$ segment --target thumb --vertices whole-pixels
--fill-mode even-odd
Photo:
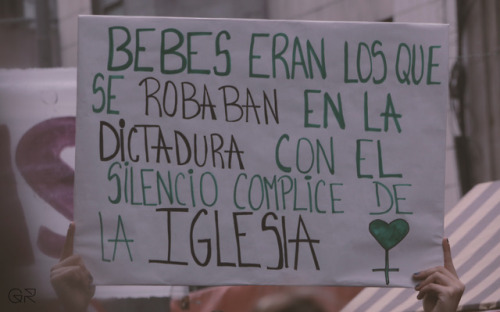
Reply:
[[[449,242],[450,241],[446,238],[444,238],[442,243],[444,259],[444,267],[450,271],[450,272],[456,276],[458,276],[455,269],[452,258],[451,253],[451,248]]]
[[[73,245],[75,230],[75,226],[74,222],[71,222],[67,231],[66,239],[63,248],[60,260],[63,260],[67,258],[73,254]]]

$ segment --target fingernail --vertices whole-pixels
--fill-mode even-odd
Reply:
[[[419,274],[421,272],[417,272],[412,275],[416,275],[415,276]]]
[[[419,282],[415,287],[416,290],[419,288],[420,284]]]

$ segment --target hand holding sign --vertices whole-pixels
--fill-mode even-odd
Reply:
[[[460,300],[465,288],[465,286],[459,279],[452,261],[451,250],[448,239],[443,239],[442,243],[444,258],[444,266],[435,267],[415,274],[414,279],[421,282],[414,288],[419,292],[417,298],[423,301],[424,312],[449,312],[456,311]]]
[[[50,277],[51,283],[56,293],[62,304],[67,311],[85,311],[89,303],[95,292],[95,285],[92,284],[93,278],[89,271],[86,268],[80,255],[73,255],[73,244],[75,229],[75,224],[71,223],[68,229],[65,243],[61,257],[60,262],[52,267]]]

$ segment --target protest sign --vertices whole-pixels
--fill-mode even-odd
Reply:
[[[75,129],[77,72],[76,68],[55,68],[35,69],[0,69],[0,199],[0,245],[2,249],[0,256],[0,292],[6,296],[0,303],[0,311],[22,310],[27,311],[53,310],[56,295],[50,283],[50,269],[59,261],[69,223],[73,218],[73,171],[75,164]],[[177,290],[166,286],[99,286],[96,291],[92,305],[97,304],[96,300],[115,298],[148,298],[152,296],[165,296]]]
[[[49,276],[50,269],[59,258],[69,220],[73,217],[73,198],[74,136],[76,107],[76,69],[34,69],[24,70],[18,69],[0,70],[0,199],[0,245],[2,249],[0,257],[0,292],[5,295],[0,304],[0,310],[5,311],[22,308],[30,309],[36,305],[43,310],[43,302],[56,296],[50,285]]]
[[[430,25],[243,20],[82,16],[79,20],[79,45],[75,191],[76,250],[82,254],[98,284],[290,284],[410,286],[412,272],[442,263],[441,241],[443,222],[445,134],[447,91],[447,25]]]

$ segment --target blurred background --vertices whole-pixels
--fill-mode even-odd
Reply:
[[[65,210],[38,194],[65,218],[52,211],[46,213],[38,207],[38,202],[22,198],[29,188],[22,185],[23,177],[33,187],[27,177],[30,173],[23,172],[20,163],[14,164],[15,152],[20,155],[21,138],[27,133],[41,133],[39,128],[28,128],[44,120],[50,120],[50,126],[74,131],[74,120],[60,119],[65,116],[74,116],[76,103],[77,15],[114,15],[273,19],[336,21],[357,21],[399,23],[443,23],[449,25],[449,93],[446,152],[445,209],[447,213],[478,183],[500,180],[500,50],[500,0],[234,0],[0,0],[0,195],[3,201],[0,211],[2,223],[0,227],[0,268],[36,264],[44,270],[43,282],[51,291],[47,280],[49,267],[56,261],[59,249],[52,250],[51,246],[60,245],[72,214]],[[15,97],[21,102],[38,106],[43,112],[27,121],[24,128],[2,127],[9,115],[5,109],[7,100]],[[18,311],[21,305],[11,305],[18,298],[29,298],[29,291],[7,282],[6,290],[0,288],[0,306]],[[97,311],[131,311],[144,309],[144,302],[96,302],[92,308]],[[360,289],[336,289],[335,295],[343,298],[332,311],[336,311],[361,290]],[[35,229],[27,229],[27,223],[7,220],[37,219],[42,216],[55,220]],[[187,292],[186,288],[168,289],[167,297],[183,297]],[[49,80],[43,71],[19,71],[19,69],[58,68],[57,72],[51,72]],[[156,310],[162,306],[168,311],[169,303],[150,299],[148,303]],[[46,307],[38,304],[32,311],[53,311],[56,306],[49,302]],[[72,175],[73,154],[65,154],[60,156],[71,165],[65,169]],[[173,309],[189,310],[189,301],[181,301]],[[209,301],[215,298],[213,292],[197,297]],[[498,243],[499,234],[497,225],[490,237]],[[31,86],[39,86],[44,79],[46,84],[29,95]],[[199,307],[191,300],[191,311],[206,311]],[[255,299],[269,290],[261,288],[254,293]],[[11,78],[25,85],[25,89],[11,84]],[[492,261],[497,264],[490,272],[498,272],[500,257]],[[60,148],[75,145],[70,137]],[[72,199],[72,180],[65,184]],[[29,235],[20,235],[13,241],[11,233],[29,233]],[[38,210],[34,216],[22,215],[31,210]],[[12,289],[19,290],[21,295],[11,297]],[[128,289],[125,294],[138,293],[138,289]],[[240,291],[234,287],[223,292]],[[40,252],[49,260],[39,259]],[[54,105],[63,102],[70,103],[66,106]],[[62,135],[57,133],[44,133],[53,136]],[[67,137],[75,132],[66,132]],[[494,300],[499,305],[500,299]]]

